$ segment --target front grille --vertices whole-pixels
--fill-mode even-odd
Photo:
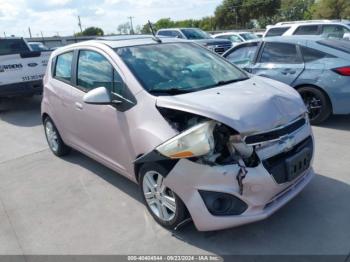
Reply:
[[[274,177],[275,181],[279,184],[285,183],[290,181],[289,180],[286,165],[286,159],[287,159],[302,151],[302,150],[306,148],[310,148],[311,150],[311,155],[313,155],[314,148],[313,147],[313,141],[311,136],[310,136],[298,144],[291,150],[287,152],[284,152],[265,160],[262,162],[267,171]]]
[[[274,130],[267,132],[254,135],[246,137],[245,139],[245,143],[250,145],[253,144],[258,144],[264,142],[275,140],[279,139],[279,138],[292,133],[294,132],[303,126],[306,122],[305,118],[302,118],[297,121],[290,124],[281,128],[278,128]]]

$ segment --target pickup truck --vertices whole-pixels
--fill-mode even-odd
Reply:
[[[52,51],[44,52],[32,51],[32,50],[23,38],[0,38],[0,97],[30,96],[42,93],[42,79],[44,75],[51,52]]]

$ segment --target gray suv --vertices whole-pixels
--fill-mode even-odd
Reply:
[[[215,39],[210,35],[202,30],[197,28],[172,28],[170,29],[162,29],[157,32],[157,36],[178,38],[190,40],[208,48],[208,49],[217,53],[222,54],[232,47],[231,41],[224,39]]]

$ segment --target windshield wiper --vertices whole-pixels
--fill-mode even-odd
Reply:
[[[162,93],[173,95],[183,94],[193,92],[193,90],[187,90],[176,88],[171,88],[169,89],[154,89],[148,90],[150,93],[155,94],[162,94]]]
[[[237,82],[244,81],[249,79],[249,77],[243,77],[245,78],[231,79],[233,80],[221,81],[217,82],[214,86],[220,86],[229,84]]]

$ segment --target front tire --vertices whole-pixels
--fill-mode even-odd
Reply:
[[[326,94],[322,91],[314,87],[310,86],[304,86],[306,87],[302,87],[297,90],[301,96],[309,112],[309,116],[311,124],[316,125],[320,124],[328,119],[332,113],[332,108],[329,100]]]
[[[178,196],[170,189],[166,187],[163,183],[164,177],[167,173],[166,169],[156,163],[152,163],[143,165],[140,170],[140,178],[139,182],[143,200],[148,210],[156,221],[165,228],[170,229],[174,228],[183,221],[186,217],[186,207]]]
[[[64,143],[55,125],[52,120],[48,117],[46,117],[44,121],[44,128],[47,141],[49,146],[51,150],[56,156],[61,157],[70,153],[71,149]]]

